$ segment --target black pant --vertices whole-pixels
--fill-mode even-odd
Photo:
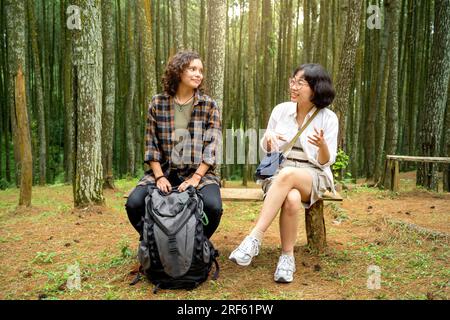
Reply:
[[[204,227],[204,232],[207,237],[210,238],[218,227],[222,214],[222,203],[219,186],[215,184],[210,184],[199,189],[203,199],[204,211],[210,222]],[[148,186],[137,186],[129,196],[125,206],[130,222],[140,235],[142,238],[143,224],[142,218],[145,214],[145,198],[148,193]],[[175,176],[171,175],[169,178],[170,183],[174,186],[179,185],[181,181]]]

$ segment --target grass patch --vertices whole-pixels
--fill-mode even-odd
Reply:
[[[275,284],[273,274],[280,251],[278,217],[267,231],[260,254],[249,268],[239,267],[228,260],[228,255],[252,228],[262,206],[261,202],[237,202],[227,201],[223,203],[224,213],[218,229],[212,240],[219,252],[220,276],[216,281],[209,280],[194,290],[162,290],[156,294],[152,294],[153,284],[143,281],[132,287],[128,286],[134,276],[129,273],[136,263],[137,234],[128,221],[124,206],[124,195],[136,185],[137,179],[115,181],[116,190],[105,190],[106,206],[90,213],[73,209],[71,185],[56,185],[33,188],[33,203],[37,205],[25,210],[16,210],[19,191],[16,187],[0,192],[0,249],[2,261],[0,287],[1,299],[173,299],[262,299],[266,300],[307,299],[448,299],[450,272],[448,264],[450,253],[448,239],[433,239],[387,223],[388,219],[402,219],[420,225],[416,219],[428,214],[431,218],[422,225],[432,230],[446,231],[441,214],[448,203],[449,195],[413,190],[396,194],[374,188],[360,187],[344,192],[349,194],[342,205],[327,204],[326,215],[328,248],[326,254],[315,255],[304,250],[306,241],[302,215],[295,253],[297,268],[294,280],[290,285]],[[68,289],[67,266],[74,261],[80,262],[81,291]],[[373,264],[381,269],[381,290],[367,289],[368,268]],[[334,227],[332,220],[351,221]],[[24,233],[24,224],[32,231],[31,237]],[[399,209],[413,213],[405,217],[399,213]],[[233,181],[229,187],[239,187],[241,181]],[[367,211],[368,203],[374,208]],[[398,203],[407,208],[397,208]]]
[[[35,256],[32,260],[32,263],[41,264],[50,264],[54,262],[53,259],[56,255],[56,253],[54,252],[37,252]]]

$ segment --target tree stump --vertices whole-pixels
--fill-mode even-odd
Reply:
[[[319,200],[308,209],[305,210],[305,223],[307,239],[307,244],[312,252],[319,253],[323,252],[326,246],[326,231],[324,218],[323,207],[323,200]]]

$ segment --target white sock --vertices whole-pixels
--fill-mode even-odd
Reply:
[[[261,231],[255,227],[251,232],[250,235],[251,236],[257,239],[261,242],[263,238],[264,234],[264,233],[265,232]]]
[[[292,256],[294,256],[293,251],[289,251],[289,252],[282,251],[282,255],[286,255],[294,257]]]

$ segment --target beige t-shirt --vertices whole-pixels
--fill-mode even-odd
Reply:
[[[174,123],[175,129],[187,129],[191,117],[193,101],[191,101],[191,102],[181,107],[177,104],[175,102],[175,106]]]

